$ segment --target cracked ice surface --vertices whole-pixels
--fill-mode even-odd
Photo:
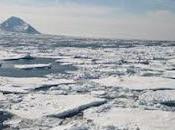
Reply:
[[[157,41],[135,40],[96,39],[45,35],[31,35],[0,32],[0,123],[0,129],[3,128],[18,130],[84,130],[140,130],[174,130],[175,92],[175,42],[171,41]]]
[[[53,95],[35,94],[29,94],[24,98],[22,102],[18,103],[19,104],[12,105],[11,109],[9,110],[10,112],[23,118],[34,119],[38,118],[42,118],[44,116],[48,116],[65,117],[70,115],[68,114],[70,114],[74,115],[74,113],[76,114],[77,111],[82,111],[80,110],[86,109],[86,107],[84,109],[83,107],[83,106],[88,106],[87,107],[88,108],[93,106],[93,104],[98,105],[105,103],[105,100],[101,99],[93,98],[92,96],[86,95],[57,95],[59,96]]]
[[[1,84],[0,87],[0,91],[5,92],[10,92],[14,93],[12,92],[21,93],[27,93],[28,91],[37,89],[51,86],[56,86],[62,84],[71,84],[76,83],[72,80],[62,79],[51,79],[51,80],[47,78],[34,78],[36,77],[30,78],[21,78],[5,77],[0,77]]]
[[[51,64],[32,64],[30,65],[16,65],[13,67],[20,69],[28,69],[41,68],[50,68],[51,66]]]
[[[157,77],[144,77],[133,76],[129,77],[110,77],[99,79],[97,79],[91,80],[102,85],[107,86],[113,86],[126,88],[131,89],[137,90],[150,89],[175,89],[175,80],[163,78]]]
[[[85,117],[89,119],[94,120],[95,124],[102,128],[108,126],[116,126],[116,130],[118,126],[119,127],[125,127],[125,129],[134,130],[139,130],[137,129],[144,130],[164,130],[168,128],[168,130],[174,130],[175,126],[175,122],[174,117],[175,119],[175,113],[171,112],[167,112],[158,110],[151,110],[153,111],[147,110],[137,109],[119,108],[115,108],[105,113],[95,113],[87,112],[85,115]]]
[[[172,102],[172,106],[174,102],[175,104],[175,91],[173,90],[159,90],[157,91],[150,91],[146,92],[143,94],[139,96],[139,101],[143,103],[151,104],[156,103],[163,103],[161,104],[169,103],[171,105]]]
[[[6,98],[1,92],[0,95],[0,101],[6,100]]]

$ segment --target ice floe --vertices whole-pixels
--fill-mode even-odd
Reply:
[[[94,97],[87,95],[55,95],[37,94],[28,94],[23,100],[23,101],[17,104],[12,105],[10,110],[9,111],[23,118],[32,119],[40,118],[44,116],[56,117],[61,118],[69,117],[75,115],[84,110],[88,108],[104,104],[106,101],[103,99],[94,98]]]
[[[3,86],[0,86],[0,91],[3,93],[7,94],[11,93],[18,94],[24,94],[28,93],[28,91],[22,88],[16,87],[15,87],[12,85],[7,85]]]
[[[0,81],[2,82],[0,86],[0,91],[3,92],[16,93],[14,92],[19,93],[26,93],[32,90],[39,89],[43,89],[48,88],[52,86],[56,86],[62,84],[74,84],[75,82],[76,81],[65,79],[56,79],[40,78],[35,77],[29,78],[23,78],[7,77],[0,77]]]
[[[169,103],[169,106],[173,106],[174,105],[175,107],[175,90],[160,90],[156,91],[150,91],[146,92],[143,94],[139,96],[139,102],[143,103],[141,104],[147,104],[145,105],[150,104],[158,103],[166,105],[166,104],[168,105]]]
[[[36,69],[34,68],[38,69],[47,68],[51,68],[51,64],[28,64],[24,65],[14,65],[15,68],[22,69]]]
[[[13,55],[15,56],[11,56],[8,58],[7,58],[2,59],[6,61],[15,60],[25,59],[28,60],[33,59],[33,57],[29,54],[20,54],[22,55],[18,54]]]
[[[70,125],[67,125],[63,126],[58,126],[51,129],[49,130],[68,130],[72,128],[72,126]]]
[[[25,55],[15,54],[17,53],[12,53],[12,52],[0,49],[0,60],[12,59],[10,58],[14,59],[19,58],[24,56]]]
[[[163,77],[173,79],[175,79],[175,71],[166,71],[163,75]]]
[[[175,113],[173,112],[168,112],[157,110],[145,110],[134,108],[114,108],[106,112],[100,113],[98,113],[87,110],[89,112],[85,112],[85,118],[91,120],[101,129],[105,127],[112,126],[115,128],[116,126],[116,129],[125,128],[120,130],[126,130],[124,129],[131,130],[174,130],[175,126],[175,122],[174,117],[175,119]]]
[[[127,76],[121,77],[116,77],[113,76],[105,78],[97,79],[92,80],[92,81],[100,84],[104,86],[108,86],[119,87],[127,88],[135,90],[152,89],[175,89],[175,80],[171,79],[164,78],[158,77],[143,77],[135,76],[125,77]]]
[[[0,101],[2,101],[6,100],[6,98],[3,94],[3,93],[0,92]]]

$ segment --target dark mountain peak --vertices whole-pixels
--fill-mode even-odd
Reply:
[[[36,34],[40,34],[39,32],[30,25],[24,21],[20,18],[13,16],[9,18],[0,25],[0,29],[4,31],[16,32],[23,33]]]

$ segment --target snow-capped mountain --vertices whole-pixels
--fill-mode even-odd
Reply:
[[[39,32],[30,25],[21,19],[17,17],[12,16],[12,17],[9,18],[1,24],[0,25],[0,29],[4,31],[15,32],[25,33],[34,34],[40,34],[40,32]]]

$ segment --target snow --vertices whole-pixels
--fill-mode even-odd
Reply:
[[[175,80],[171,79],[164,78],[158,77],[141,77],[137,76],[125,77],[114,77],[112,76],[110,77],[98,79],[95,79],[91,81],[101,84],[99,85],[108,86],[119,87],[132,89],[135,90],[153,89],[175,89]]]
[[[0,60],[13,60],[22,59],[26,57],[28,55],[26,54],[18,54],[20,53],[16,54],[18,53],[13,53],[5,50],[1,50],[0,48]]]
[[[40,35],[31,35],[19,33],[0,32],[0,97],[0,106],[3,111],[10,111],[18,115],[11,119],[9,125],[10,129],[31,130],[36,129],[47,130],[52,128],[60,130],[63,129],[70,129],[74,130],[86,128],[87,125],[88,130],[107,130],[112,129],[129,130],[130,126],[134,130],[139,129],[154,130],[175,129],[174,125],[175,93],[174,67],[175,51],[175,42],[165,41],[120,40],[102,39],[77,38],[62,36]],[[28,26],[21,26],[26,30]],[[65,119],[59,118],[70,117]],[[51,69],[44,69],[48,67]],[[94,108],[91,107],[98,106]],[[85,127],[80,127],[85,125]]]
[[[0,29],[4,31],[14,32],[23,33],[35,34],[39,34],[40,33],[36,30],[30,25],[25,22],[21,19],[17,17],[12,16],[12,17],[9,18],[1,24],[0,25]]]
[[[14,65],[15,68],[22,69],[30,69],[41,68],[39,69],[44,68],[51,68],[51,64],[29,64],[31,65],[25,64],[27,65]]]
[[[95,113],[88,110],[85,112],[85,116],[84,117],[88,119],[93,121],[98,127],[102,128],[108,126],[114,126],[118,128],[125,126],[126,127],[130,130],[134,130],[138,129],[143,130],[174,130],[175,126],[175,122],[174,117],[175,119],[175,113],[173,112],[169,112],[157,110],[144,110],[135,108],[115,108],[103,113]]]
[[[157,91],[150,91],[143,94],[139,96],[139,100],[140,102],[149,104],[150,103],[158,103],[171,102],[175,102],[175,90],[161,90]]]
[[[8,53],[8,55],[2,58],[2,59],[7,61],[12,60],[16,60],[25,59],[29,59],[34,58],[28,54],[13,54],[9,55]],[[5,54],[8,52],[4,53]]]
[[[167,61],[167,64],[174,66],[175,64],[175,59],[171,59]]]
[[[6,98],[3,94],[3,93],[0,92],[0,101],[2,101],[6,100]]]
[[[58,126],[51,129],[49,130],[67,130],[71,129],[72,126],[70,125],[67,125],[63,126]]]
[[[85,124],[86,125],[75,126],[78,124],[74,124],[70,125],[64,125],[55,127],[49,130],[89,130],[88,126]],[[92,130],[94,130],[93,128]]]
[[[168,78],[175,79],[175,71],[166,71],[163,76],[163,77]]]
[[[102,90],[98,91],[92,91],[91,94],[95,96],[101,96],[106,94],[106,92]]]
[[[45,88],[46,87],[56,86],[62,84],[72,84],[76,83],[72,80],[64,79],[56,79],[40,78],[36,77],[28,78],[22,78],[6,77],[0,77],[0,80],[2,85],[0,87],[0,91],[5,92],[9,92],[14,93],[12,92],[21,93],[26,93],[32,90]]]
[[[85,109],[84,106],[88,106],[85,108],[93,107],[93,104],[100,105],[106,102],[102,99],[93,98],[92,96],[86,95],[54,95],[36,94],[28,94],[23,100],[23,101],[17,104],[12,105],[10,111],[9,109],[10,112],[23,118],[30,119],[35,119],[40,118],[44,116],[49,116],[64,117],[72,115],[78,111],[78,112]]]
[[[0,92],[7,93],[13,93],[20,94],[24,94],[28,93],[28,91],[18,87],[14,87],[9,85],[4,85],[6,86],[0,86]]]
[[[61,62],[65,64],[76,64],[74,65],[81,64],[91,64],[91,59],[84,59],[69,57],[65,57],[65,58],[57,60],[55,61],[57,62]]]

